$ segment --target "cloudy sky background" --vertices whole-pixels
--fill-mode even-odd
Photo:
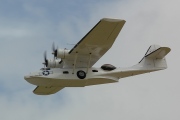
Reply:
[[[57,120],[61,119],[68,120],[130,120],[180,120],[180,86],[179,76],[180,56],[179,58],[180,50],[180,33],[180,15],[179,0],[135,0],[91,0],[87,1],[81,0],[30,0],[0,0],[0,79],[0,118],[3,120],[34,120],[38,119],[49,120]],[[48,53],[48,58],[52,58],[51,51],[51,46],[54,41],[60,48],[67,48],[71,49],[74,45],[68,45],[77,43],[100,19],[105,17],[112,18],[126,19],[126,23],[113,46],[94,66],[98,67],[106,63],[110,63],[116,66],[123,67],[131,66],[139,62],[151,44],[158,44],[162,46],[168,46],[173,50],[167,55],[168,69],[161,71],[122,79],[117,83],[79,88],[66,88],[56,94],[48,96],[38,96],[31,93],[35,86],[26,82],[23,77],[32,71],[36,71],[42,67],[43,57],[43,53],[46,49]]]

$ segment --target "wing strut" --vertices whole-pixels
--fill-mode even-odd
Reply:
[[[72,74],[74,74],[75,67],[76,65],[76,61],[78,56],[78,52],[76,52],[74,61],[73,66],[73,70]]]
[[[87,66],[86,75],[88,73],[89,65],[90,65],[91,57],[92,53],[89,53],[89,58]]]

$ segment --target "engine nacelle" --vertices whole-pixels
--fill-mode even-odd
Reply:
[[[60,60],[48,60],[47,67],[48,68],[61,68],[62,67],[62,63],[61,65]]]
[[[57,58],[65,59],[69,54],[69,50],[67,49],[58,49],[57,52]]]

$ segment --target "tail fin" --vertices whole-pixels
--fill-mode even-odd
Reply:
[[[167,67],[167,65],[165,57],[170,51],[171,49],[168,47],[161,47],[158,45],[151,45],[147,51],[145,55],[139,63],[138,66],[140,66],[146,69],[146,68],[149,69],[149,68],[152,69],[166,69]]]

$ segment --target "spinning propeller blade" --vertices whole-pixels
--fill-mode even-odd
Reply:
[[[47,67],[48,66],[47,53],[45,50],[44,55],[44,63],[43,64]]]
[[[55,45],[53,41],[52,48],[52,52],[53,50],[52,54],[54,55],[54,60],[57,56],[57,52],[58,48],[59,47],[55,48]]]

